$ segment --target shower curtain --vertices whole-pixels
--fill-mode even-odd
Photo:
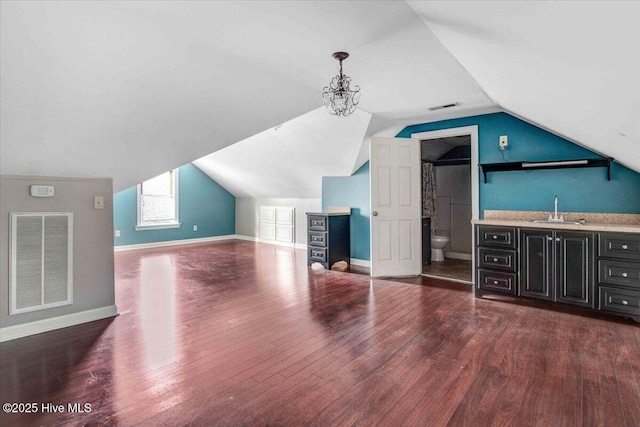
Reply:
[[[422,166],[422,215],[431,218],[431,232],[433,236],[437,228],[436,205],[436,184],[434,171],[432,163],[424,162]]]

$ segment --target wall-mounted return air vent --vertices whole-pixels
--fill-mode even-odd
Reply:
[[[445,105],[437,106],[429,108],[430,111],[435,111],[452,107],[459,106],[460,104],[459,102],[455,102],[453,103],[447,104]]]
[[[56,213],[10,213],[11,224],[10,281],[10,315],[23,313],[71,304],[73,300],[72,272],[73,236],[73,213],[66,212]]]

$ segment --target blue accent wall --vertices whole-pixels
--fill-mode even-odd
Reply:
[[[480,173],[479,197],[481,218],[484,210],[533,210],[546,211],[553,210],[554,195],[559,196],[559,210],[579,212],[640,213],[640,174],[614,162],[611,171],[611,181],[606,181],[606,168],[564,169],[489,173],[486,185]],[[601,156],[506,113],[496,113],[408,126],[399,133],[397,137],[409,137],[414,133],[474,125],[478,125],[479,139],[479,163],[496,163],[504,161],[498,146],[499,136],[507,135],[509,144],[504,153],[507,161],[544,161],[597,158]]]
[[[114,195],[114,230],[120,230],[120,237],[114,237],[114,246],[127,245],[228,235],[235,234],[235,197],[198,168],[191,164],[179,167],[179,220],[181,224],[180,228],[136,231],[137,190],[135,185]],[[194,224],[198,226],[198,231],[193,231]]]
[[[551,211],[554,206],[554,196],[559,195],[559,211],[623,213],[640,214],[640,174],[613,162],[611,170],[611,181],[607,181],[605,168],[564,169],[549,170],[500,172],[489,173],[486,185],[479,170],[479,198],[481,219],[485,210],[514,210]],[[499,136],[507,135],[509,144],[504,154],[507,161],[545,161],[596,158],[600,156],[571,142],[505,113],[489,114],[414,125],[404,128],[396,137],[409,137],[414,133],[477,125],[479,134],[479,163],[496,163],[504,161],[498,146]],[[323,177],[323,210],[330,205],[349,205],[367,213],[352,220],[351,231],[352,258],[369,259],[369,229],[370,225],[369,208],[369,168],[368,163],[351,177]]]
[[[366,260],[370,260],[370,234],[369,232],[370,220],[369,162],[367,162],[350,177],[322,177],[322,208],[325,213],[330,206],[349,206],[352,208],[350,222],[351,254],[351,258]]]

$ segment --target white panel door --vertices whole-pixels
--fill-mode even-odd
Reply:
[[[388,276],[408,276],[421,274],[421,184],[420,141],[415,139],[372,137],[370,143],[371,222],[371,275],[375,277]]]

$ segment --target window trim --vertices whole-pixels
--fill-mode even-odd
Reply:
[[[136,231],[165,229],[180,228],[181,224],[179,220],[179,169],[174,169],[172,170],[174,178],[173,181],[174,186],[173,193],[174,191],[175,214],[175,221],[149,224],[143,224],[142,221],[141,199],[142,193],[142,183],[137,185],[137,195],[136,199],[137,201],[136,224],[135,229]]]

